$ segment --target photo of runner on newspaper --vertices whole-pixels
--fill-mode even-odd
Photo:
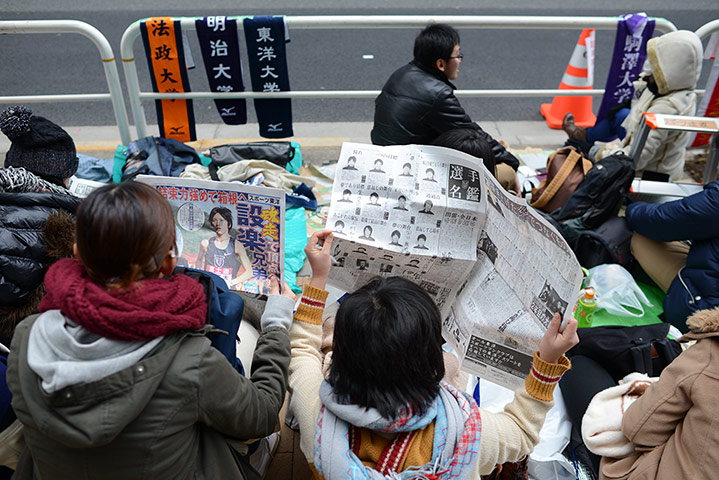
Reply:
[[[270,276],[281,275],[284,269],[284,191],[271,188],[206,180],[166,177],[138,176],[138,180],[153,186],[171,205],[178,233],[178,263],[215,274],[222,278],[231,290],[255,294],[263,294],[270,291]]]
[[[227,207],[216,207],[210,210],[209,219],[210,224],[216,235],[201,242],[196,264],[197,268],[214,273],[222,277],[230,287],[238,285],[252,278],[253,274],[251,263],[243,245],[237,238],[237,236],[230,233],[233,227],[233,214]]]

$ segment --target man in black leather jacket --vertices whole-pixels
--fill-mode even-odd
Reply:
[[[471,120],[453,93],[455,86],[450,82],[457,78],[462,57],[458,32],[450,26],[441,24],[430,24],[415,39],[413,61],[394,72],[384,86],[375,103],[374,126],[371,133],[372,143],[379,145],[432,144],[436,137],[449,129],[468,128],[478,131],[490,143],[497,164],[506,164],[516,171],[519,161],[500,144]]]

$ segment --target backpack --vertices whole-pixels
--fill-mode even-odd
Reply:
[[[251,142],[243,144],[230,144],[211,147],[210,152],[211,162],[208,166],[210,175],[213,180],[219,181],[218,169],[226,165],[245,160],[266,160],[283,168],[294,158],[295,150],[291,143],[287,141],[268,141],[264,142]]]
[[[570,246],[575,246],[580,232],[595,229],[611,217],[616,216],[623,200],[629,189],[634,178],[634,165],[630,158],[620,151],[596,163],[589,171],[577,188],[566,201],[560,209],[551,213],[552,218],[563,227],[561,231]]]
[[[572,248],[579,262],[583,267],[588,268],[604,264],[618,264],[630,271],[633,261],[630,246],[633,233],[626,218],[614,216],[610,218],[596,229],[583,231],[578,236]]]
[[[579,343],[566,353],[569,358],[575,355],[582,355],[592,359],[604,367],[616,382],[631,372],[645,373],[650,376],[659,376],[663,369],[682,352],[681,345],[677,341],[666,338],[669,331],[669,324],[665,323],[628,327],[622,326],[603,326],[578,329]]]
[[[142,174],[148,175],[177,177],[183,172],[187,165],[200,162],[200,157],[194,149],[174,139],[148,136],[131,142],[128,147],[128,156],[125,164],[122,168],[122,181],[132,180],[135,176]]]
[[[532,201],[531,206],[539,210],[549,213],[561,207],[576,189],[592,166],[591,161],[587,159],[572,146],[566,146],[549,155],[547,163],[547,176],[536,189],[532,189]]]
[[[212,273],[186,267],[176,267],[173,274],[183,274],[198,281],[203,286],[208,302],[207,323],[212,325],[221,330],[225,331],[228,335],[214,334],[211,338],[211,344],[225,356],[235,369],[244,375],[244,369],[241,362],[236,355],[236,340],[244,308],[244,301],[238,294],[231,292],[222,278]]]

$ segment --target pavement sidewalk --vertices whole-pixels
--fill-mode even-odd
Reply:
[[[301,145],[305,163],[316,164],[328,163],[336,160],[343,142],[371,143],[370,138],[372,122],[337,122],[333,123],[294,123],[295,136],[285,139],[297,142]],[[490,121],[479,123],[485,130],[496,139],[504,142],[511,151],[520,151],[529,147],[536,147],[542,149],[557,149],[566,141],[566,134],[561,130],[552,130],[542,121]],[[98,158],[112,158],[116,147],[120,142],[119,132],[116,126],[64,126],[75,142],[78,152]],[[229,126],[222,124],[197,124],[197,132],[198,140],[189,144],[200,152],[218,144],[266,140],[260,137],[257,123],[239,126]],[[4,135],[0,135],[0,159],[4,162],[5,154],[10,146],[10,141]],[[148,132],[153,135],[159,135],[158,125],[148,125]]]

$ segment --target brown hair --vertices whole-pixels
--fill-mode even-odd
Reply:
[[[166,257],[175,244],[175,224],[170,204],[152,187],[139,182],[131,181],[118,184],[106,185],[95,190],[79,204],[76,216],[76,241],[79,257],[92,281],[106,286],[124,288],[139,280],[156,277]]]

